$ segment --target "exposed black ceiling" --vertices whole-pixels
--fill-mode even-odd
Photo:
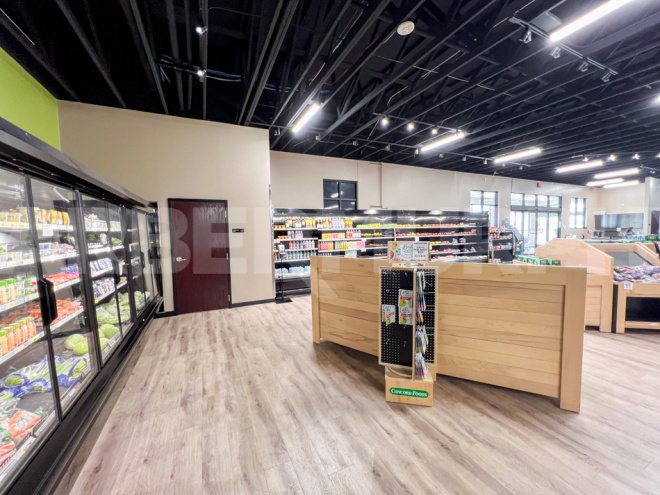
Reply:
[[[396,163],[486,174],[583,184],[593,176],[593,171],[558,176],[554,167],[590,158],[617,156],[617,161],[608,161],[605,169],[619,169],[631,164],[644,167],[644,177],[660,169],[660,11],[658,0],[636,0],[563,41],[564,45],[552,44],[542,35],[601,4],[606,0],[122,0],[115,2],[59,0],[43,2],[21,0],[4,4],[0,16],[0,44],[58,98],[268,128],[274,150]],[[416,154],[420,144],[432,139],[431,128],[439,128],[438,138],[456,128],[466,132],[466,139],[433,152]],[[492,164],[493,157],[534,146],[543,147],[543,155],[503,167]],[[300,113],[314,101],[324,106],[304,130],[294,135],[290,130]],[[398,35],[395,28],[404,20],[415,21],[415,31],[407,36]],[[391,121],[386,128],[379,121],[385,114]],[[200,36],[194,28],[209,27]],[[206,69],[206,76],[198,77],[197,71]]]

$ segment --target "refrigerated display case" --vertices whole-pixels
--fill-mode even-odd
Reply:
[[[155,282],[149,252],[149,246],[148,223],[147,216],[145,213],[137,212],[138,220],[139,248],[143,274],[144,286],[144,295],[146,303],[150,302],[154,296],[154,290]]]
[[[81,438],[107,396],[114,375],[155,313],[161,299],[153,293],[151,271],[142,268],[138,216],[151,212],[147,202],[107,180],[0,118],[0,493],[45,493],[50,483],[63,473],[63,467],[73,456]],[[141,300],[139,320],[133,303]],[[140,261],[132,271],[130,263],[136,257]]]
[[[94,306],[102,362],[105,362],[114,351],[133,322],[129,308],[120,303],[121,290],[127,287],[127,278],[123,275],[124,263],[124,250],[121,214],[121,208],[88,196],[83,196],[82,208],[85,232],[86,246],[89,262],[89,271],[91,275]],[[122,296],[122,301],[128,303],[128,296]]]

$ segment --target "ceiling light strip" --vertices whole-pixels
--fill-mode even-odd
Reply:
[[[498,164],[501,163],[511,162],[517,159],[529,157],[539,155],[543,151],[538,147],[537,147],[506,155],[494,158],[494,163]]]
[[[300,131],[307,123],[321,108],[319,104],[313,103],[303,114],[299,119],[292,129],[292,131],[294,134]]]
[[[620,183],[605,185],[604,188],[612,188],[627,187],[637,185],[640,183],[639,180],[635,180],[631,181],[621,182]]]
[[[640,173],[640,169],[636,167],[634,168],[624,169],[599,173],[594,175],[594,179],[605,179],[615,177],[620,177],[625,176],[636,175]]]
[[[597,187],[604,186],[610,184],[622,183],[623,182],[623,178],[617,178],[611,179],[592,181],[585,184],[589,187]]]
[[[593,160],[595,161],[582,162],[564,166],[557,167],[556,170],[557,173],[566,173],[584,170],[587,169],[595,168],[603,166],[603,160]]]
[[[423,153],[424,152],[428,151],[459,140],[464,139],[465,135],[461,130],[455,134],[446,137],[432,142],[420,148]]]
[[[633,1],[634,0],[610,0],[556,30],[550,34],[550,41],[558,41],[576,32],[620,8]]]

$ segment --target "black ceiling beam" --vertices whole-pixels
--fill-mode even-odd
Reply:
[[[208,25],[209,27],[209,9],[208,0],[199,0],[200,8],[200,15],[203,26],[206,29],[200,37],[200,62],[203,71],[206,71],[208,67],[208,56],[209,34]],[[204,74],[202,78],[202,119],[206,121],[207,115],[208,91],[208,77]]]
[[[177,27],[174,13],[173,0],[166,0],[166,13],[171,49],[175,64],[177,65],[181,63],[177,33]],[[176,81],[179,110],[183,112],[184,106],[184,101],[182,75],[180,69],[174,68]]]
[[[185,31],[186,37],[186,47],[187,63],[192,64],[192,31],[190,15],[190,0],[184,0],[184,6]],[[187,94],[186,107],[187,111],[190,111],[192,106],[192,100],[193,78],[192,73],[188,73],[187,78]]]
[[[345,59],[353,50],[357,44],[367,33],[375,21],[377,21],[379,16],[386,8],[390,4],[392,0],[382,0],[379,2],[371,2],[365,11],[366,19],[358,21],[358,29],[348,42],[344,41],[340,51],[332,53],[330,59],[324,69],[323,75],[317,77],[311,90],[296,103],[294,113],[289,120],[287,127],[290,127],[303,109],[307,107],[318,94],[326,83]]]
[[[314,86],[307,90],[307,96],[301,94],[294,105],[291,107],[295,110],[287,112],[290,116],[286,127],[292,126],[298,116],[320,92],[325,84],[333,75],[336,70],[364,36],[392,0],[381,0],[380,3],[374,1],[365,9],[364,14],[368,16],[364,21],[358,20],[359,27],[356,33],[351,37],[349,41],[343,40],[341,50],[332,52],[329,57],[323,68],[323,74],[318,74],[313,81]],[[271,145],[272,150],[282,138],[284,131],[274,141]]]
[[[242,123],[244,124],[252,119],[255,111],[272,70],[294,16],[299,0],[289,0],[285,9],[278,27],[278,30],[270,47],[269,55],[262,71],[258,82],[255,88],[255,93]]]
[[[269,22],[267,33],[263,39],[261,45],[258,58],[250,76],[250,80],[243,101],[237,122],[240,125],[249,120],[243,118],[246,112],[248,105],[251,100],[252,93],[261,70],[261,66],[269,48],[271,38],[275,30],[284,2],[283,0],[278,0],[277,4],[270,23]],[[262,9],[264,12],[267,6],[264,2]]]
[[[293,85],[292,85],[288,95],[284,101],[279,105],[271,121],[270,129],[277,121],[284,110],[291,101],[299,88],[307,76],[312,66],[320,55],[323,48],[332,37],[339,23],[348,9],[352,4],[354,0],[345,0],[339,11],[333,11],[322,27],[315,33],[314,39],[310,53],[306,58],[306,62]]]
[[[408,72],[427,58],[430,52],[443,45],[457,33],[476,18],[481,15],[499,0],[489,0],[484,3],[480,4],[476,10],[467,14],[453,25],[441,25],[438,30],[443,33],[442,37],[433,41],[427,40],[421,43],[407,55],[406,59],[403,65],[395,69],[392,75],[388,78],[376,88],[362,98],[330,126],[326,130],[321,136],[321,139],[331,133],[346,121],[357,111],[381,93],[385,91]],[[420,94],[437,83],[439,78],[435,77],[433,83],[424,85],[422,89],[418,90]]]
[[[0,15],[0,23],[3,27],[39,64],[65,91],[72,99],[79,102],[81,100],[76,91],[67,83],[59,72],[55,69],[46,56],[37,46],[29,42],[23,34],[17,30],[15,26],[11,23],[5,15]]]
[[[110,76],[108,68],[104,65],[99,56],[96,52],[68,4],[65,0],[54,0],[62,12],[95,65],[118,101],[123,108],[127,108],[126,104],[119,91],[112,80]]]
[[[137,2],[137,0],[121,0],[122,4],[126,7],[124,10],[127,21],[137,32],[142,48],[142,52],[146,58],[151,74],[153,80],[160,98],[164,113],[169,114],[168,108],[162,88],[159,74],[155,64],[154,59],[149,43]]]

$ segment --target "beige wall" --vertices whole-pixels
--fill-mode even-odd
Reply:
[[[267,131],[251,128],[68,102],[59,102],[59,111],[62,151],[147,200],[158,201],[161,210],[162,230],[161,236],[164,278],[165,311],[173,309],[168,198],[203,199],[222,199],[228,201],[229,236],[231,267],[231,290],[234,303],[274,298],[271,240],[269,190],[270,181],[269,140]],[[231,234],[231,228],[244,228],[246,233]]]
[[[508,178],[500,176],[489,176],[391,164],[359,161],[279,152],[271,152],[272,203],[275,208],[323,208],[322,189],[323,179],[338,179],[358,181],[358,209],[367,209],[378,206],[390,209],[423,210],[469,210],[470,190],[498,191],[499,195],[499,221],[509,217],[511,192],[563,196],[562,224],[567,227],[569,222],[570,197],[587,197],[588,213],[588,230],[594,230],[594,211],[601,209],[600,191],[596,189],[557,183],[545,183],[539,188],[535,181]],[[587,230],[563,228],[562,235],[586,234]],[[381,199],[381,172],[382,176],[382,204]]]

